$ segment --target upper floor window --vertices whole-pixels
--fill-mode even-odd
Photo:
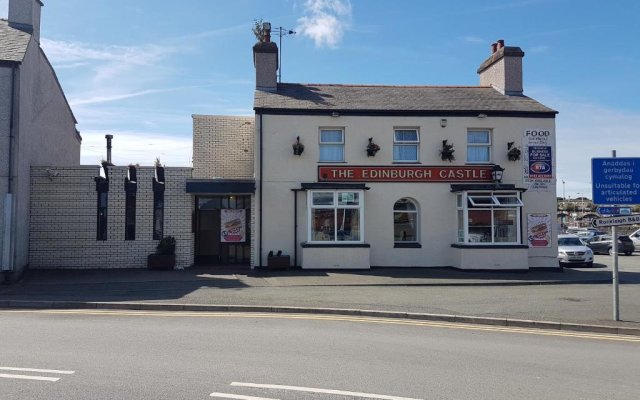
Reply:
[[[489,130],[469,130],[467,133],[467,162],[476,163],[487,163],[491,161],[491,136]]]
[[[418,243],[418,208],[416,203],[412,200],[406,198],[402,198],[395,203],[393,208],[394,214],[394,242],[399,243]]]
[[[393,156],[393,162],[418,162],[419,146],[419,134],[417,129],[395,129],[394,133]]]
[[[362,242],[363,220],[363,191],[310,191],[309,196],[309,242]]]
[[[344,161],[344,131],[341,129],[320,129],[319,144],[320,153],[319,162],[340,162]]]

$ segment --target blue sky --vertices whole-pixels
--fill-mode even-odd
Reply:
[[[590,197],[590,157],[609,157],[615,148],[619,157],[640,157],[640,29],[636,19],[640,13],[640,1],[504,0],[500,1],[356,0],[308,0],[231,1],[197,0],[46,0],[42,13],[42,44],[72,105],[83,139],[82,164],[97,164],[104,155],[104,134],[114,134],[114,161],[118,164],[138,163],[149,166],[157,156],[168,166],[191,166],[192,114],[252,115],[254,76],[251,48],[255,41],[251,28],[257,18],[298,32],[283,38],[283,82],[424,85],[479,85],[476,68],[488,57],[490,43],[498,39],[524,50],[524,93],[557,110],[557,167],[558,191],[574,198],[580,193]],[[8,0],[0,0],[0,16],[6,17]]]

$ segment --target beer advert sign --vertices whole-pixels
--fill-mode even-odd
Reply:
[[[220,238],[221,242],[230,243],[242,243],[246,241],[246,216],[245,209],[221,209],[221,236]]]

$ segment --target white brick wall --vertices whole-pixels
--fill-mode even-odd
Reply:
[[[125,166],[109,167],[109,187],[107,221],[108,241],[96,241],[97,207],[97,195],[94,178],[99,175],[99,166],[80,166],[75,167],[31,167],[30,267],[35,269],[60,268],[146,268],[147,255],[154,253],[158,241],[152,239],[153,194],[152,181],[155,172],[154,167],[137,167],[138,186],[136,204],[136,241],[124,241],[125,194],[124,181],[129,168]],[[185,191],[186,181],[191,175],[191,168],[165,168],[165,196],[164,235],[176,237],[176,266],[187,267],[193,263],[194,236],[191,230],[193,207],[192,196]]]
[[[198,179],[224,178],[229,179],[254,178],[253,162],[254,156],[254,117],[215,116],[211,115],[193,115],[193,178]]]

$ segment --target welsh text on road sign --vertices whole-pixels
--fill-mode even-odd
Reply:
[[[595,227],[603,227],[624,225],[640,224],[640,214],[635,214],[631,215],[621,216],[601,218],[597,218],[592,221],[592,225]]]
[[[592,158],[592,177],[593,203],[600,205],[621,205],[640,204],[640,158]]]

